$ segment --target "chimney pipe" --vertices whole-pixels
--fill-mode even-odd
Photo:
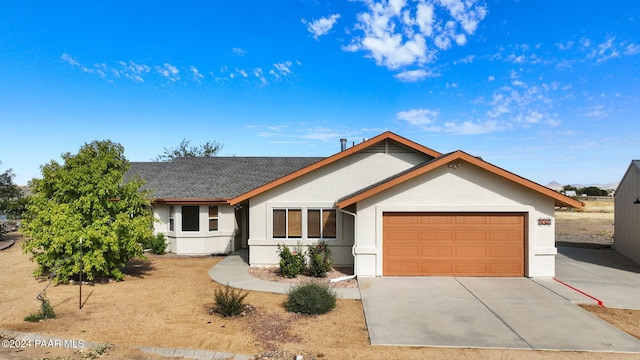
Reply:
[[[347,144],[347,140],[346,138],[342,138],[340,139],[341,147],[341,151],[347,150],[346,149]]]

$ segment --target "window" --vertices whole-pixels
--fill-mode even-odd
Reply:
[[[174,230],[175,232],[175,222],[174,218],[175,210],[173,205],[169,206],[169,231],[173,232]]]
[[[182,206],[182,231],[199,231],[199,206]]]
[[[273,209],[273,238],[302,238],[302,209]]]
[[[212,206],[209,206],[208,221],[209,231],[217,231],[218,229],[218,206],[214,205],[210,205]]]
[[[307,212],[307,230],[309,238],[336,238],[336,210],[330,209],[309,209]]]

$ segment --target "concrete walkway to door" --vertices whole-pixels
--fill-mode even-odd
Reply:
[[[640,352],[640,341],[587,312],[558,294],[527,278],[405,277],[382,277],[378,278],[359,278],[360,288],[371,343],[375,345],[438,346],[449,347],[512,348],[546,350]]]

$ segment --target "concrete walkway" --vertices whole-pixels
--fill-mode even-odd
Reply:
[[[0,251],[3,250],[4,250],[14,245],[15,241],[15,240],[11,239],[13,240],[1,240],[0,243]]]
[[[248,251],[243,249],[226,257],[209,270],[209,276],[215,281],[222,284],[227,284],[232,287],[246,290],[286,294],[291,289],[292,285],[287,283],[274,282],[257,279],[249,274],[248,255]],[[339,298],[348,299],[360,299],[360,290],[357,288],[334,288]]]
[[[359,279],[367,326],[372,345],[430,346],[451,347],[506,348],[544,350],[604,351],[615,352],[640,352],[640,341],[588,312],[528,278],[386,277]]]
[[[591,249],[572,247],[558,247],[558,254],[556,258],[556,278],[569,285],[601,301],[605,307],[640,310],[640,265],[634,262],[611,249]]]

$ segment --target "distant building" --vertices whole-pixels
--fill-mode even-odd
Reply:
[[[636,262],[640,264],[640,222],[637,220],[640,219],[640,160],[633,160],[628,168],[615,192],[615,205],[614,246],[616,251]]]

